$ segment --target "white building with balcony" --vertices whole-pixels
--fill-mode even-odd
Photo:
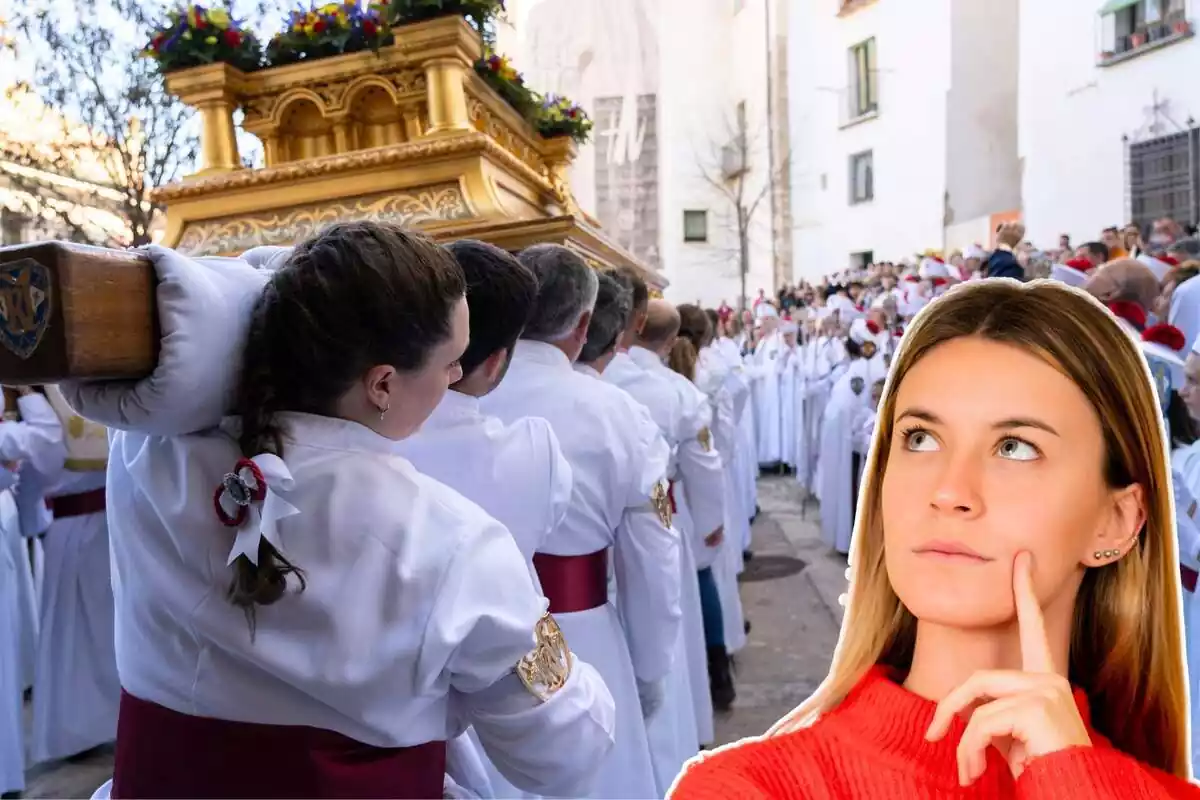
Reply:
[[[1018,0],[959,1],[943,0],[820,0],[791,6],[788,29],[793,257],[796,277],[812,278],[873,261],[901,259],[929,249],[955,249],[974,243],[987,245],[997,222],[1017,215],[1022,195],[1017,146]]]
[[[1023,205],[1029,240],[1052,247],[1065,232],[1077,243],[1098,238],[1102,228],[1136,222],[1143,226],[1163,216],[1188,224],[1200,223],[1200,138],[1195,125],[1200,116],[1200,43],[1194,35],[1194,4],[1188,0],[1022,0],[1020,11],[1020,151],[1024,166]]]
[[[739,230],[745,230],[748,296],[789,278],[787,222],[786,115],[775,125],[769,124],[768,89],[786,98],[785,47],[775,42],[788,32],[778,19],[788,0],[508,0],[507,23],[499,26],[497,48],[511,57],[531,88],[566,95],[584,107],[596,122],[591,142],[582,149],[570,175],[578,203],[601,222],[608,235],[665,275],[670,300],[714,306],[723,299],[736,306],[741,286]]]

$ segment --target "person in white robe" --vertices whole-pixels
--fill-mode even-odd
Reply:
[[[742,420],[750,403],[750,387],[740,358],[726,357],[716,333],[719,329],[719,317],[714,309],[706,309],[711,331],[707,344],[700,349],[697,374],[711,376],[712,391],[708,392],[718,423],[714,431],[726,476],[726,537],[735,543],[731,554],[736,565],[735,574],[740,575],[744,567],[744,552],[750,549],[752,538],[751,520],[755,513],[752,496],[745,491],[743,484],[747,472],[746,467],[753,464],[753,443],[744,437]],[[742,620],[742,637],[727,628],[727,646],[733,654],[738,652],[743,644],[749,620]],[[721,421],[727,416],[729,422],[727,431]],[[723,449],[721,442],[723,437],[726,441]],[[725,617],[731,620],[731,614],[727,612]]]
[[[756,426],[756,449],[759,468],[770,468],[778,466],[782,457],[779,372],[776,360],[780,354],[782,340],[778,332],[779,320],[776,313],[769,313],[761,319],[761,332],[750,360],[749,372],[753,382],[752,387],[755,408],[754,415]]]
[[[699,718],[694,699],[693,683],[697,683],[700,696],[706,696],[707,682],[703,652],[703,625],[700,608],[700,594],[690,536],[680,529],[681,517],[672,513],[672,523],[681,535],[679,586],[683,619],[675,644],[675,654],[666,682],[662,709],[647,720],[647,736],[660,796],[664,796],[686,761],[695,756],[701,746]],[[588,337],[575,368],[627,390],[633,399],[645,407],[666,438],[677,426],[662,427],[666,407],[673,398],[636,366],[622,348],[628,336],[636,336],[644,326],[648,310],[648,291],[643,281],[634,272],[601,273],[597,302],[589,328]],[[688,647],[693,643],[699,646],[698,652]],[[711,717],[710,703],[706,713]]]
[[[886,375],[876,362],[877,348],[865,320],[860,318],[852,326],[846,341],[846,347],[851,360],[846,371],[832,387],[821,424],[820,451],[821,464],[818,491],[821,513],[822,536],[827,545],[842,554],[849,554],[864,453],[855,447],[864,416],[868,411],[872,384]]]
[[[737,509],[745,518],[742,549],[748,549],[750,545],[750,519],[754,517],[757,500],[755,477],[758,463],[754,445],[754,406],[751,402],[750,378],[746,377],[745,366],[740,353],[732,339],[718,333],[700,353],[701,363],[709,372],[725,374],[725,388],[733,400],[733,462],[727,465],[737,498]],[[709,309],[708,316],[716,331],[721,331],[720,319],[713,320],[715,312]]]
[[[86,422],[69,407],[57,386],[45,386],[43,391],[63,435],[63,446],[52,461],[23,463],[18,479],[40,487],[52,520],[43,537],[44,571],[41,595],[33,695],[33,719],[29,753],[33,762],[45,762],[77,755],[116,739],[120,687],[114,642],[114,606],[106,509],[107,431],[100,425]],[[18,503],[38,502],[35,492],[19,490]]]
[[[674,657],[680,622],[680,535],[672,528],[666,486],[670,449],[646,409],[620,389],[572,369],[585,343],[598,288],[598,276],[577,253],[557,245],[538,245],[521,252],[520,259],[540,281],[535,309],[516,347],[508,374],[500,386],[482,400],[482,410],[508,421],[531,415],[547,418],[573,471],[574,484],[567,516],[541,547],[538,572],[552,607],[565,609],[558,617],[575,650],[596,666],[616,700],[616,743],[588,797],[653,797],[658,789],[644,723],[660,710]],[[616,608],[608,601],[607,568],[610,551],[616,578]],[[561,587],[561,599],[551,587]]]
[[[193,796],[443,796],[446,742],[473,725],[491,761],[515,786],[544,795],[575,796],[586,791],[614,743],[613,700],[596,670],[571,653],[510,532],[471,501],[420,472],[395,452],[395,443],[416,432],[460,373],[469,327],[462,272],[447,251],[392,224],[336,223],[300,245],[270,274],[229,258],[195,261],[154,245],[145,250],[156,266],[162,347],[156,372],[141,382],[67,384],[69,400],[81,413],[114,429],[109,474],[113,575],[117,606],[117,656],[123,690],[112,797]]]
[[[9,488],[16,479],[10,470],[2,470],[0,476],[0,538],[0,602],[0,795],[20,795],[25,789],[25,746],[23,705],[24,693],[22,666],[22,618],[21,585],[28,571],[21,562],[28,564],[28,557],[23,545],[15,502]],[[9,544],[15,540],[19,546],[15,551]]]
[[[681,317],[678,310],[664,299],[651,302],[647,325],[638,347],[630,350],[631,359],[653,375],[660,375],[671,382],[683,399],[684,428],[676,451],[678,466],[672,496],[678,507],[684,530],[690,530],[697,544],[696,555],[713,706],[716,710],[727,711],[736,697],[724,634],[725,627],[724,596],[740,606],[735,579],[723,589],[717,578],[717,566],[725,543],[723,477],[720,455],[714,445],[715,411],[696,382],[698,351],[696,345],[706,334],[707,320],[697,306],[687,306],[691,319],[688,339],[679,335]]]
[[[461,493],[506,527],[525,558],[537,589],[541,588],[533,566],[536,551],[565,515],[572,488],[571,470],[547,421],[535,417],[520,419],[508,425],[479,411],[479,399],[494,389],[504,377],[513,350],[536,299],[538,281],[514,256],[492,245],[472,240],[458,240],[446,246],[461,268],[466,279],[470,337],[467,348],[459,362],[464,376],[450,388],[417,433],[397,443],[395,450],[422,473]],[[448,744],[447,771],[459,787],[481,797],[529,797],[506,781],[486,756],[473,728]]]
[[[795,471],[797,467],[797,431],[803,424],[803,408],[797,399],[801,377],[802,356],[798,341],[799,327],[795,322],[785,322],[780,327],[781,340],[780,352],[776,362],[778,372],[781,455],[781,460],[787,469]]]
[[[757,438],[752,386],[753,381],[748,371],[741,344],[736,337],[724,333],[715,340],[714,346],[730,366],[736,379],[744,388],[734,394],[741,399],[736,404],[739,448],[739,463],[736,474],[736,480],[745,509],[749,512],[751,520],[757,513],[757,478],[759,472],[757,450]],[[750,535],[748,527],[743,550],[750,550]],[[730,320],[732,325],[737,320]]]
[[[705,395],[692,382],[669,369],[663,362],[677,338],[680,324],[679,312],[665,300],[648,301],[647,316],[641,329],[627,330],[627,352],[617,355],[605,379],[625,389],[646,405],[674,452],[669,490],[676,523],[685,543],[686,556],[691,562],[691,572],[684,578],[696,587],[696,594],[687,596],[689,663],[698,729],[702,744],[713,743],[713,709],[728,709],[735,695],[724,637],[721,592],[712,569],[724,542],[724,479],[719,455],[712,444],[712,410]],[[635,302],[644,296],[633,277]]]
[[[28,593],[32,588],[29,557],[21,532],[18,512],[11,489],[18,478],[12,469],[0,469],[0,535],[3,545],[0,549],[0,793],[22,792],[25,787],[25,732],[23,704],[26,675],[33,660],[35,641],[29,638],[36,630],[36,617],[31,618]],[[18,418],[0,424],[0,460],[12,466],[25,461],[48,472],[65,456],[62,427],[43,394],[21,386],[17,391]]]
[[[18,506],[16,502],[18,462],[11,461],[0,465],[0,481],[8,495],[6,505],[12,505],[17,514],[4,541],[9,547],[14,568],[14,587],[17,593],[18,672],[22,691],[29,691],[33,684],[36,665],[36,653],[40,616],[40,578],[44,561],[40,536],[49,525],[49,515],[43,503],[41,507],[42,514],[32,515],[37,526],[27,530],[22,527]],[[40,447],[35,442],[40,436],[49,436],[61,442],[62,428],[49,408],[40,406],[30,429],[23,421],[19,407],[19,393],[14,389],[5,391],[5,427],[0,427],[0,431],[19,440],[32,435],[34,441],[26,442],[29,448]]]
[[[838,313],[826,311],[818,323],[818,335],[813,353],[811,366],[806,369],[806,407],[810,410],[805,416],[807,432],[809,476],[805,485],[811,495],[819,499],[819,488],[821,484],[821,429],[832,388],[846,371],[849,361]]]
[[[734,421],[734,401],[731,392],[726,388],[725,369],[719,364],[706,365],[704,357],[714,333],[709,314],[697,305],[684,304],[676,307],[681,319],[679,335],[668,354],[667,364],[675,372],[690,379],[708,400],[711,416],[710,433],[713,447],[720,459],[724,502],[724,521],[722,541],[712,567],[721,607],[722,629],[722,643],[732,666],[734,657],[746,644],[747,622],[741,601],[738,577],[743,568],[743,554],[738,550],[746,535],[743,528],[748,527],[748,518],[743,511],[730,469],[736,448],[736,425]],[[731,673],[730,694],[734,688]]]

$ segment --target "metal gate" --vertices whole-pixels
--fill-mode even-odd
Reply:
[[[1156,220],[1166,217],[1185,225],[1193,225],[1200,222],[1200,158],[1200,129],[1192,128],[1147,140],[1127,143],[1127,182],[1131,220],[1144,230]]]

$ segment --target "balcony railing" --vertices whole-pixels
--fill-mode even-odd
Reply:
[[[1100,53],[1099,66],[1109,66],[1191,37],[1195,35],[1195,26],[1183,12],[1168,15],[1166,19],[1146,24],[1129,34],[1113,36],[1109,45]]]

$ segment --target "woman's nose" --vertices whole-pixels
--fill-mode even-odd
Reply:
[[[931,506],[940,512],[969,517],[976,516],[982,511],[983,503],[980,488],[980,469],[978,464],[965,459],[950,459],[934,487],[931,499]]]

